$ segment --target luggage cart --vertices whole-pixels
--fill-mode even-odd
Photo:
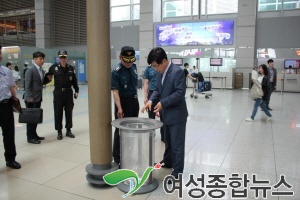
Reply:
[[[211,82],[209,81],[199,82],[198,79],[199,81],[198,77],[197,80],[193,80],[194,85],[193,86],[193,91],[190,95],[191,98],[195,98],[196,100],[199,96],[200,95],[204,95],[207,100],[208,98],[212,97],[212,93],[210,92],[212,87]],[[208,84],[210,85],[209,89],[206,85]],[[199,86],[200,84],[200,88]],[[205,88],[207,87],[207,89]]]

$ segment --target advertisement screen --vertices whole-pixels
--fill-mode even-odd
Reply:
[[[222,60],[223,62],[222,58],[210,58],[210,66],[222,66],[223,63]]]
[[[156,24],[156,46],[176,46],[191,45],[189,46],[198,45],[233,45],[234,39],[234,20],[223,20],[221,21],[200,22],[180,23]]]
[[[284,61],[284,68],[287,68],[285,69],[289,68],[290,65],[292,67],[290,68],[298,69],[300,65],[300,60],[298,59],[288,59]]]
[[[178,65],[178,66],[182,66],[183,64],[183,59],[181,58],[172,58],[171,61],[172,63]]]

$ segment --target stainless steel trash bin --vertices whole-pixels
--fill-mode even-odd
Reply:
[[[112,124],[115,128],[119,128],[120,140],[121,165],[121,169],[128,169],[132,170],[137,173],[140,178],[146,169],[150,166],[154,166],[154,154],[155,156],[154,142],[155,130],[163,126],[162,122],[153,119],[145,118],[131,117],[113,120]],[[150,192],[154,190],[159,186],[157,180],[152,177],[151,173],[149,177],[145,183],[135,194],[141,194]],[[121,191],[125,192],[129,192],[130,188],[129,181],[124,181],[117,186]]]

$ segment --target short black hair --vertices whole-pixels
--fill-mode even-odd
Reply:
[[[184,63],[184,67],[185,67],[190,64],[187,63]]]
[[[272,62],[273,63],[274,62],[273,59],[269,59],[267,62],[268,64]]]
[[[36,58],[40,57],[45,58],[45,54],[39,51],[35,52],[33,54],[33,59]]]
[[[289,64],[289,68],[292,68],[291,64],[290,66]]]
[[[161,64],[164,59],[168,60],[166,52],[161,47],[158,47],[154,48],[150,51],[148,55],[147,62],[149,65],[153,62],[155,61],[157,64]]]
[[[265,64],[261,64],[260,67],[262,67],[263,71],[264,71],[264,75],[267,76],[268,76],[268,69],[266,65]]]
[[[6,65],[6,67],[11,66],[9,65],[13,65],[9,62],[7,62]]]

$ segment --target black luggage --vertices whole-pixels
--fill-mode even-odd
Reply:
[[[209,81],[204,81],[204,91],[210,91],[212,88],[211,82]]]

